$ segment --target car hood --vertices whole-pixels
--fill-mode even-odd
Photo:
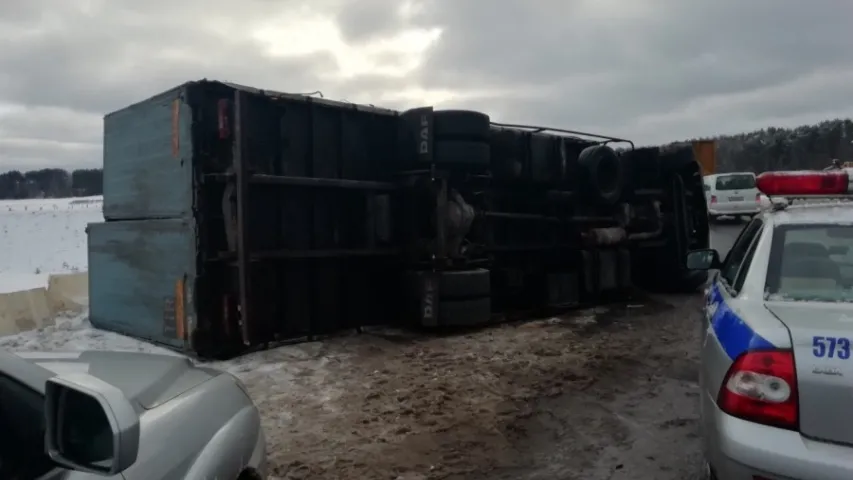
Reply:
[[[85,351],[71,353],[49,352],[35,352],[17,353],[18,356],[50,372],[50,376],[74,372],[86,373],[102,380],[120,389],[128,399],[145,409],[154,408],[221,373],[207,368],[194,366],[189,359],[180,356],[129,352]]]

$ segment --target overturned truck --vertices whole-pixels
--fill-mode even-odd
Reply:
[[[493,123],[485,113],[424,107],[402,112],[199,80],[105,116],[104,125],[104,222],[89,225],[90,319],[94,326],[149,340],[204,357],[228,357],[268,343],[376,324],[443,327],[483,325],[520,312],[540,312],[599,302],[633,286],[658,290],[696,289],[705,279],[685,269],[685,252],[709,246],[708,220],[699,166],[690,147],[640,148],[623,139],[539,127]]]

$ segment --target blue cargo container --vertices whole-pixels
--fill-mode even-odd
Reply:
[[[204,355],[224,355],[266,342],[333,331],[345,327],[385,321],[391,306],[376,299],[396,281],[389,274],[397,252],[390,249],[389,204],[398,123],[395,111],[270,92],[219,82],[193,81],[104,117],[104,222],[89,226],[89,250],[91,321],[96,326]]]
[[[183,219],[145,219],[139,220],[111,221],[89,225],[87,230],[90,298],[90,322],[96,327],[146,339],[180,349],[187,348],[187,333],[195,328],[195,312],[193,288],[196,277],[196,234],[193,224]]]
[[[104,120],[104,199],[103,212],[106,220],[128,220],[132,219],[188,217],[192,214],[193,200],[193,150],[191,130],[193,119],[193,111],[186,101],[188,85],[179,87],[145,101],[107,115]]]

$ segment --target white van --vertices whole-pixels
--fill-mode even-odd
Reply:
[[[761,196],[756,186],[755,174],[748,172],[733,172],[735,173],[716,174],[703,177],[706,200],[708,206],[710,219],[714,221],[723,216],[753,216],[761,211]]]

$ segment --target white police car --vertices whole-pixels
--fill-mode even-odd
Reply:
[[[788,206],[783,203],[757,216],[745,227],[722,263],[714,249],[689,252],[687,263],[689,268],[715,270],[706,294],[702,335],[700,380],[703,447],[710,478],[722,480],[853,480],[853,299],[853,203],[839,203],[832,198],[853,198],[853,168],[821,172],[772,172],[757,176],[757,187],[769,197],[828,198],[829,202]]]

